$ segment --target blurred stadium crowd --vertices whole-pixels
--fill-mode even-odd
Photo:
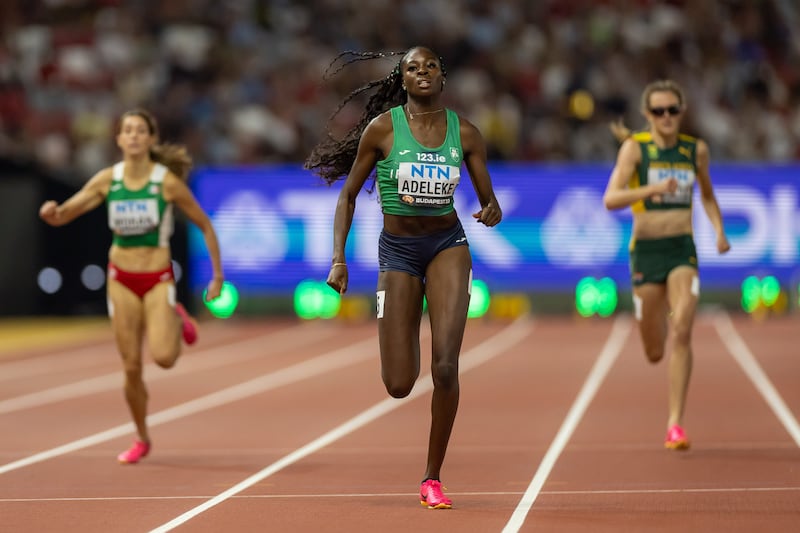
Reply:
[[[360,63],[323,82],[323,72],[337,54],[344,50],[399,51],[421,43],[441,53],[448,70],[447,103],[477,124],[489,143],[491,159],[537,161],[611,161],[617,149],[606,125],[620,116],[632,127],[642,127],[638,98],[645,84],[661,76],[676,79],[686,88],[689,110],[685,129],[708,140],[714,160],[797,160],[800,156],[800,8],[794,0],[407,0],[3,0],[0,9],[0,157],[31,160],[67,180],[83,181],[119,155],[111,139],[119,113],[139,104],[153,111],[160,121],[162,140],[186,143],[198,164],[243,164],[301,161],[325,130],[328,117],[342,97],[365,82],[386,75],[398,58]],[[343,126],[360,111],[356,102],[337,117]]]

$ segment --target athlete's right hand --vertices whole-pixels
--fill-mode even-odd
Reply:
[[[666,180],[661,181],[653,185],[653,192],[651,195],[651,200],[656,203],[661,203],[663,194],[672,193],[676,192],[678,188],[678,182],[676,178],[673,177]]]
[[[326,282],[328,286],[329,286],[340,294],[344,294],[346,292],[348,283],[348,275],[347,266],[344,264],[336,264],[331,267]]]
[[[41,219],[49,224],[54,225],[58,223],[59,216],[57,211],[58,203],[53,200],[48,200],[42,204],[39,211],[39,215]]]

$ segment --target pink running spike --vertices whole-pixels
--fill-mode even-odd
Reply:
[[[683,429],[679,425],[675,424],[668,429],[664,445],[666,448],[674,450],[685,450],[689,449],[690,445],[689,441]]]
[[[439,480],[428,479],[421,484],[420,491],[420,503],[430,509],[450,509],[452,506],[452,501],[443,494],[442,490],[443,488]]]
[[[136,440],[129,449],[121,453],[117,457],[118,461],[123,464],[135,464],[142,458],[148,455],[151,445],[145,441]]]
[[[182,338],[187,345],[192,345],[197,341],[198,335],[196,322],[181,303],[178,303],[174,306],[176,311],[180,317],[182,322]]]

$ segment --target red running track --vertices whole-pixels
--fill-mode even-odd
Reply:
[[[122,373],[109,333],[76,345],[0,353],[0,531],[18,532],[276,531],[281,532],[620,532],[789,532],[800,528],[800,392],[799,319],[790,316],[757,322],[745,317],[716,313],[699,315],[694,337],[695,365],[685,424],[693,445],[687,453],[662,448],[666,419],[666,364],[650,365],[643,358],[633,322],[625,315],[607,319],[528,317],[513,322],[470,320],[461,359],[461,405],[442,475],[455,508],[431,512],[419,505],[416,493],[424,467],[431,391],[430,377],[425,370],[409,399],[388,399],[380,381],[375,322],[214,321],[203,323],[199,344],[187,350],[175,369],[145,368],[151,397],[152,454],[137,465],[119,466],[114,458],[134,437],[122,396]],[[430,359],[423,341],[423,368]]]

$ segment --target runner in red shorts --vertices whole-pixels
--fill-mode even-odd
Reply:
[[[125,464],[136,463],[150,452],[151,440],[146,422],[148,394],[142,375],[145,338],[148,352],[159,367],[170,368],[175,364],[181,352],[181,338],[189,345],[197,340],[196,324],[177,300],[169,242],[173,230],[174,207],[179,208],[202,231],[212,264],[213,276],[207,287],[207,299],[218,297],[224,280],[217,237],[209,218],[199,205],[186,183],[192,162],[183,146],[158,144],[157,122],[149,112],[140,109],[127,112],[121,117],[116,141],[123,154],[122,161],[97,173],[77,193],[61,204],[49,199],[40,207],[40,217],[51,226],[62,226],[106,202],[113,241],[109,253],[107,294],[108,310],[125,371],[125,397],[139,436],[130,448],[119,454],[118,461]]]

